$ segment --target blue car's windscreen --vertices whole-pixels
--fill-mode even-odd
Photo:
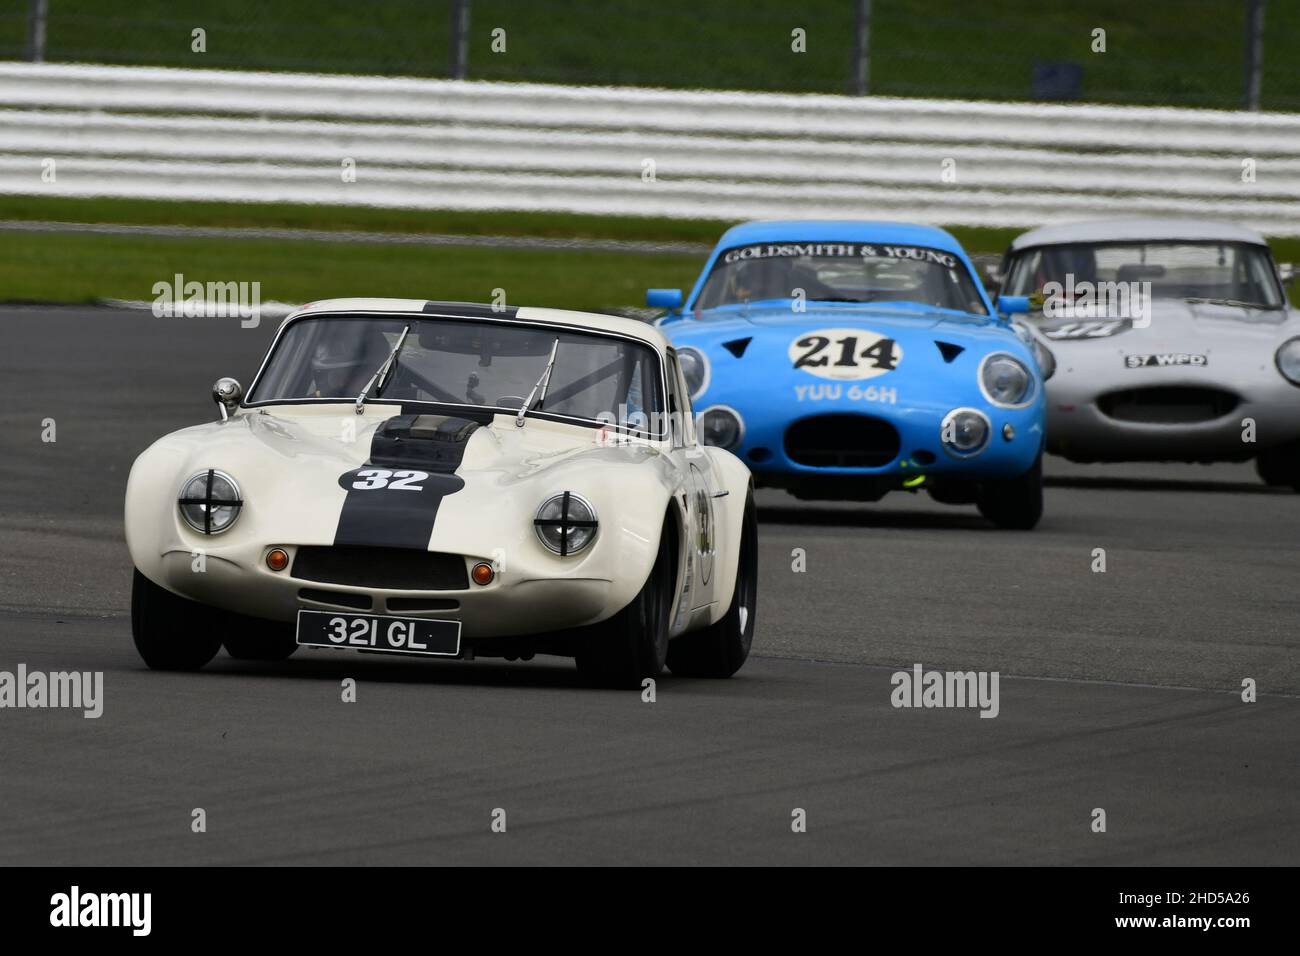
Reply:
[[[517,410],[543,374],[556,339],[555,364],[547,390],[533,405],[537,412],[594,422],[656,420],[662,406],[658,355],[650,347],[624,338],[508,323],[395,315],[391,317],[322,316],[298,319],[284,331],[248,399],[251,404],[290,401],[354,400],[390,354],[406,326],[410,328],[390,378],[371,392],[371,397],[385,401],[418,402]]]
[[[964,262],[953,253],[921,246],[851,242],[759,243],[728,249],[717,258],[694,306],[701,310],[770,299],[804,299],[809,302],[885,303],[904,302],[983,315],[988,312],[978,289]]]

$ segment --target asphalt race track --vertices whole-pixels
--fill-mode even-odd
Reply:
[[[225,373],[248,384],[274,327],[240,329],[236,320],[154,318],[143,312],[7,307],[0,315],[0,669],[104,671],[104,716],[94,721],[68,710],[0,709],[0,864],[207,863],[439,863],[1292,864],[1300,857],[1300,597],[1296,581],[1300,496],[1263,487],[1251,466],[1080,467],[1050,460],[1046,518],[1034,533],[995,532],[972,509],[937,506],[925,495],[895,495],[876,505],[808,505],[769,491],[761,494],[761,582],[755,655],[733,681],[703,682],[662,677],[654,704],[635,693],[583,689],[570,662],[407,662],[328,651],[300,653],[282,665],[245,664],[224,656],[193,676],[149,672],[137,658],[129,635],[129,567],[121,518],[124,483],[133,457],[163,432],[213,418],[210,384]],[[1001,713],[891,707],[891,673],[919,662],[928,668],[999,671]],[[340,681],[357,680],[358,702],[341,702]],[[1259,702],[1241,702],[1242,679],[1257,681]],[[794,809],[806,810],[807,833],[791,832]],[[1094,807],[1106,810],[1106,833],[1091,831]],[[191,832],[193,809],[206,811],[207,832]],[[506,833],[491,832],[494,809],[506,810]],[[40,440],[45,418],[56,420],[56,442]],[[1091,571],[1096,548],[1105,549],[1106,573]],[[807,572],[792,571],[792,550],[802,548]]]

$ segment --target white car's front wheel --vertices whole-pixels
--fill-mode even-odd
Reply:
[[[728,678],[738,671],[747,658],[752,644],[757,600],[757,523],[752,494],[747,497],[744,513],[736,582],[729,610],[723,618],[707,628],[678,637],[669,646],[667,664],[674,675],[687,677]]]
[[[132,592],[132,632],[135,645],[141,657],[150,668],[161,670],[197,670],[212,660],[221,648],[222,642],[217,623],[219,616],[209,613],[202,606],[178,596],[155,584],[137,570],[134,574]]]
[[[582,637],[576,661],[579,671],[590,681],[599,686],[637,688],[645,677],[657,677],[665,665],[668,651],[674,575],[671,527],[666,524],[662,534],[657,558],[642,589],[629,605],[609,619],[593,627]]]

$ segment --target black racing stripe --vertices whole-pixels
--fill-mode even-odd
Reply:
[[[433,301],[429,300],[422,308],[422,312],[455,317],[484,318],[512,318],[516,316],[519,307],[505,305],[497,306],[469,303]]]
[[[441,501],[464,487],[464,481],[454,473],[461,463],[467,443],[479,424],[468,419],[429,415],[399,415],[384,421],[375,431],[368,460],[363,466],[340,475],[339,483],[347,492],[334,539],[335,546],[361,546],[427,549]]]

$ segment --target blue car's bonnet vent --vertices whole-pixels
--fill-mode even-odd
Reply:
[[[946,363],[950,363],[956,359],[964,350],[963,346],[953,344],[936,340],[935,344],[940,351]]]
[[[752,336],[740,339],[734,340],[724,343],[723,346],[737,358],[741,358],[752,340]]]

